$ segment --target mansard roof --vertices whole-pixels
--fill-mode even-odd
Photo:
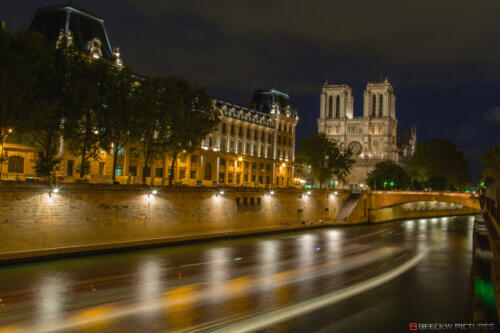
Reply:
[[[39,8],[36,12],[29,28],[44,34],[51,42],[56,42],[61,31],[67,32],[71,31],[73,38],[73,42],[80,51],[88,51],[87,47],[87,43],[97,37],[101,42],[101,49],[103,57],[112,60],[114,59],[112,49],[104,25],[104,20],[99,16],[88,11],[70,4]]]
[[[249,106],[263,113],[277,113],[274,109],[276,106],[281,114],[285,114],[287,108],[290,109],[290,96],[283,92],[274,89],[266,90],[260,89],[254,91],[254,94]]]
[[[214,99],[215,105],[218,109],[222,111],[224,116],[227,117],[238,119],[270,127],[274,127],[274,120],[271,114],[257,111],[257,110],[241,106],[217,99]]]

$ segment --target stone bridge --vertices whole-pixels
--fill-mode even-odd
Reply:
[[[456,215],[474,214],[480,211],[479,196],[474,194],[453,192],[435,192],[413,191],[367,191],[361,195],[355,207],[347,220],[353,222],[380,222],[392,220],[412,218],[422,218],[426,217]]]
[[[370,209],[377,209],[389,207],[407,203],[423,202],[436,203],[448,203],[461,205],[466,207],[480,210],[479,195],[466,193],[450,192],[435,192],[413,191],[369,191],[366,196]]]

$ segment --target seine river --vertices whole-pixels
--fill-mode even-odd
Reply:
[[[88,332],[239,332],[249,331],[282,332],[407,332],[411,323],[451,323],[472,321],[472,282],[471,277],[473,216],[464,216],[400,221],[376,225],[314,229],[306,231],[215,241],[184,245],[13,265],[0,268],[0,332]]]

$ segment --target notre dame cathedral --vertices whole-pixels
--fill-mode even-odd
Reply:
[[[386,160],[391,160],[406,168],[408,158],[412,156],[416,147],[416,129],[414,125],[409,132],[397,132],[397,123],[395,108],[395,94],[392,86],[387,79],[383,82],[375,83],[368,83],[364,93],[363,117],[354,117],[353,106],[354,101],[351,88],[345,84],[337,85],[325,83],[322,88],[320,104],[320,117],[318,121],[318,132],[326,134],[329,139],[337,141],[343,147],[349,147],[355,153],[355,163],[345,183],[352,188],[365,188],[367,175],[372,171],[377,163]]]

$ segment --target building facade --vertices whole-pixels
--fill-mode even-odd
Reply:
[[[221,122],[217,129],[203,140],[200,149],[193,153],[183,153],[177,158],[173,172],[174,183],[178,185],[282,187],[293,186],[295,138],[295,130],[298,120],[297,112],[291,108],[289,95],[274,89],[255,91],[248,108],[217,99],[212,102],[220,114]],[[62,38],[70,38],[77,48],[95,58],[103,57],[110,60],[110,64],[122,66],[119,49],[112,49],[104,27],[104,21],[100,17],[69,5],[38,9],[30,27],[43,33],[56,44]],[[172,159],[168,155],[145,168],[139,149],[135,144],[118,148],[116,175],[117,182],[128,184],[141,183],[144,175],[148,184],[162,185],[167,183]],[[2,179],[23,179],[36,176],[34,165],[38,150],[28,137],[14,131],[6,137],[3,153],[9,158],[1,167]],[[86,177],[90,182],[101,183],[111,183],[113,159],[113,155],[102,150],[99,157],[91,162],[90,174]],[[61,162],[56,169],[57,180],[71,182],[78,178],[78,170],[79,157],[70,155],[65,148],[62,137],[60,151]]]
[[[416,129],[413,125],[409,133],[397,133],[398,122],[396,117],[395,102],[396,98],[393,87],[387,80],[383,82],[375,83],[368,83],[364,92],[363,117],[354,117],[354,100],[351,88],[345,84],[339,85],[324,83],[320,99],[320,116],[318,120],[318,132],[326,134],[329,139],[334,140],[342,147],[349,148],[354,152],[355,163],[350,173],[346,179],[346,184],[354,188],[363,188],[366,184],[367,175],[372,171],[377,163],[387,160],[391,160],[405,167],[408,159],[413,155],[416,145]]]

